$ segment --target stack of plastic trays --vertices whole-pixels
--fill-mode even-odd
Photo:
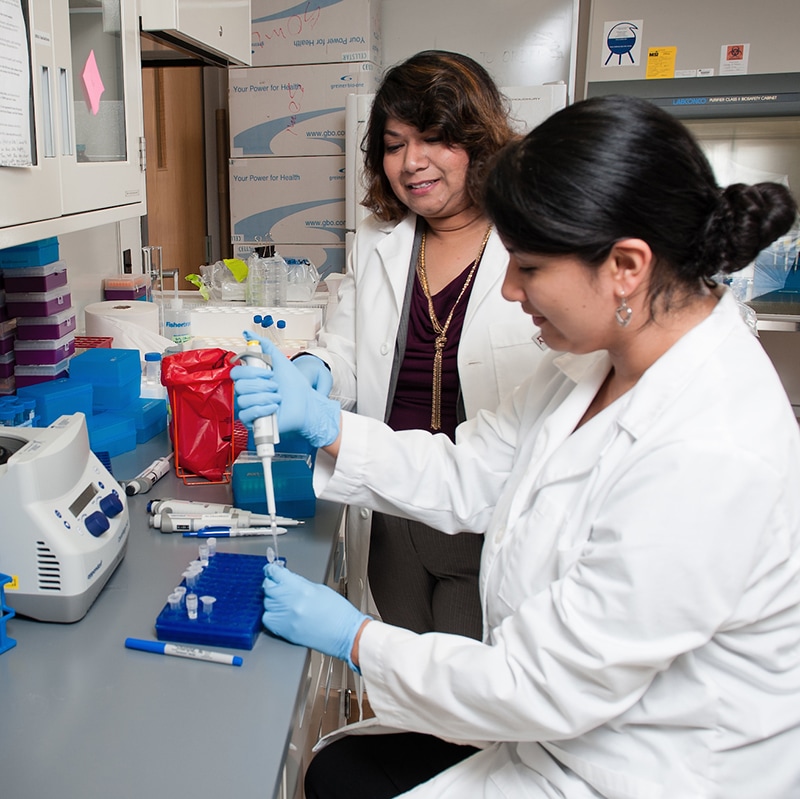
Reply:
[[[53,238],[0,251],[0,267],[3,271],[6,307],[9,317],[17,317],[17,336],[13,346],[13,358],[5,365],[0,358],[0,378],[4,377],[3,370],[13,368],[16,386],[26,386],[62,377],[68,373],[69,360],[74,351],[75,318],[67,276],[66,264],[58,259],[58,240]],[[20,324],[20,319],[36,319],[38,324]]]

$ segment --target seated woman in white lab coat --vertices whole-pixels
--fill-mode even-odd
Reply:
[[[483,642],[444,633],[418,634],[367,618],[341,596],[272,563],[266,569],[263,624],[276,635],[339,657],[361,671],[376,718],[347,729],[313,760],[306,779],[307,797],[500,797],[778,799],[800,795],[800,493],[800,433],[780,380],[729,292],[717,286],[714,276],[738,271],[793,224],[797,207],[787,188],[772,183],[720,189],[700,149],[680,122],[643,100],[609,97],[573,104],[503,151],[488,177],[484,204],[511,256],[503,294],[528,312],[552,351],[539,370],[493,413],[483,412],[460,428],[459,443],[421,431],[394,432],[376,420],[343,412],[335,402],[312,391],[298,370],[274,351],[271,375],[239,366],[232,372],[244,422],[277,411],[280,429],[299,431],[319,448],[314,479],[319,496],[425,521],[438,529],[486,531],[480,578],[484,623]]]

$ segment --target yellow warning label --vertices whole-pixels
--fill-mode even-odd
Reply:
[[[671,46],[669,47],[657,47],[649,48],[646,72],[646,79],[662,79],[675,77],[675,67],[677,47]]]

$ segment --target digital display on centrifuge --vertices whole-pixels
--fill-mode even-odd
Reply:
[[[89,484],[81,493],[69,507],[70,511],[76,519],[98,492],[94,484]]]

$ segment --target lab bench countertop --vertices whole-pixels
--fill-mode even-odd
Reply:
[[[237,667],[125,649],[126,637],[156,640],[154,622],[188,563],[197,558],[199,540],[149,528],[146,505],[152,499],[169,497],[232,504],[230,485],[187,486],[171,471],[147,493],[127,498],[131,523],[127,553],[83,619],[71,624],[45,623],[14,616],[7,622],[8,633],[18,644],[0,656],[0,796],[22,799],[107,797],[111,799],[218,799],[224,795],[245,799],[270,799],[277,796],[296,712],[302,705],[309,652],[261,632],[252,650],[203,647],[242,656],[244,665]],[[294,570],[315,581],[324,581],[333,558],[342,508],[319,500],[315,516],[279,538],[280,553]],[[116,480],[130,479],[170,449],[165,433],[111,461]],[[263,555],[267,538],[218,538],[218,551]]]

